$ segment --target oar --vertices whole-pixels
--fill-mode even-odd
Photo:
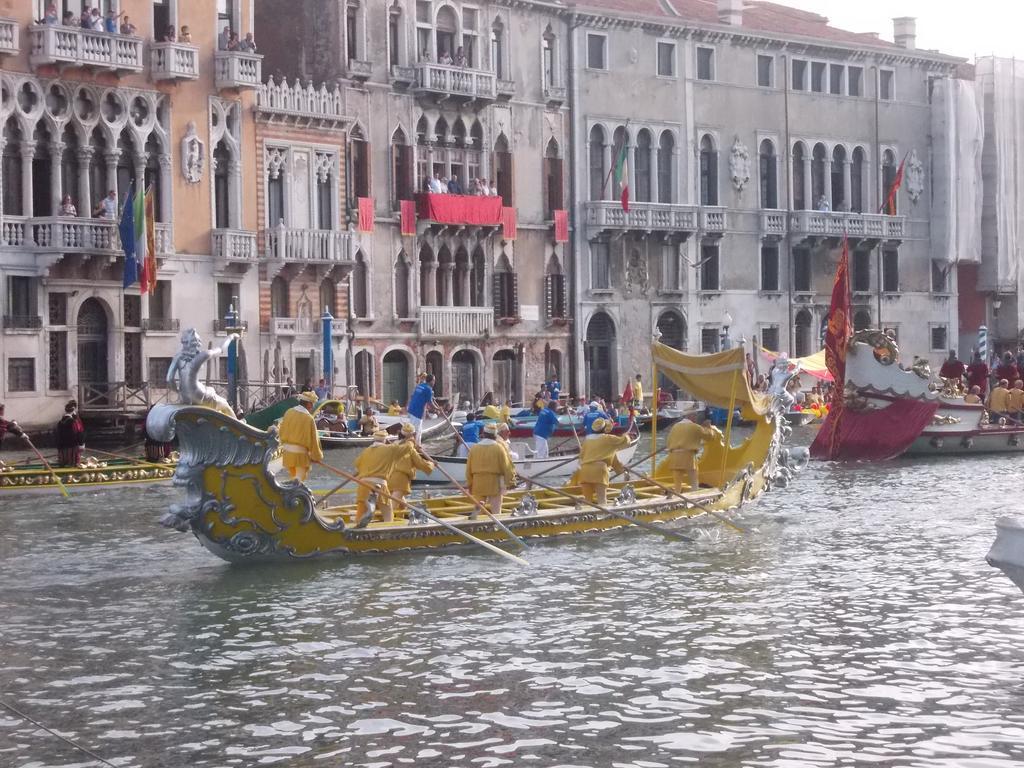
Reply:
[[[104,455],[110,457],[127,461],[139,466],[146,466],[158,468],[167,468],[168,464],[160,464],[147,460],[130,457],[126,455],[102,450],[94,448],[89,448],[90,452]]]
[[[633,471],[634,468],[667,450],[667,444],[658,449],[652,454],[646,454],[625,467],[622,471],[617,472],[611,475],[609,479],[615,479],[626,472]]]
[[[649,475],[639,471],[635,473],[640,477],[658,488],[691,504],[692,506],[701,510],[741,533],[749,533],[749,530],[734,523],[719,513],[686,497],[681,493],[659,482]]]
[[[31,441],[27,435],[23,434],[22,436],[31,449],[36,455],[45,467],[51,474],[56,482],[61,492],[66,498],[70,498],[70,495],[65,486],[51,466]]]
[[[471,543],[478,545],[520,565],[530,565],[526,560],[503,550],[492,544],[468,533],[442,519],[436,517],[431,514],[422,506],[416,506],[406,500],[401,499],[391,494],[384,494],[375,486],[359,478],[344,471],[321,462],[315,462],[330,472],[369,489],[375,493],[386,496],[393,501],[403,503],[428,519],[454,532]]]
[[[435,460],[424,450],[423,453],[425,457],[433,462],[438,470],[464,495],[500,529],[524,551],[528,548],[526,544],[500,521],[494,515],[484,504],[477,499],[445,469],[440,463]]]
[[[347,486],[350,480],[346,479],[326,494],[320,499],[319,503],[322,507],[326,507],[326,500]]]
[[[535,484],[543,489],[571,500],[575,503],[582,503],[596,509],[607,516],[616,518],[639,527],[659,534],[669,538],[685,541],[693,544],[695,540],[690,537],[651,523],[630,517],[622,513],[589,501],[582,497],[575,496],[562,489],[536,482]]]

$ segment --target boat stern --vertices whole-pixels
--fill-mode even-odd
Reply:
[[[996,521],[997,537],[986,557],[986,561],[992,566],[1000,569],[1024,592],[1024,518],[1003,517]]]

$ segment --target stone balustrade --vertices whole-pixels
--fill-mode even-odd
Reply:
[[[236,51],[216,51],[215,56],[215,85],[218,90],[258,89],[262,82],[261,68],[262,56],[258,54]]]
[[[290,228],[283,225],[262,231],[265,258],[286,261],[294,261],[336,263],[352,262],[351,237],[348,231],[340,230],[314,230],[299,228]]]
[[[0,55],[16,55],[20,49],[19,25],[15,20],[7,18],[0,18]]]
[[[691,205],[631,202],[628,213],[623,210],[620,201],[615,200],[585,202],[586,225],[597,230],[656,232],[675,233],[688,235],[697,231],[697,207]]]
[[[803,238],[841,238],[844,234],[853,239],[863,239],[881,241],[900,241],[905,237],[906,217],[850,212],[826,211],[797,211],[792,214],[791,223],[792,233]]]
[[[144,67],[142,38],[131,36],[86,30],[78,27],[68,27],[60,25],[34,25],[29,28],[30,38],[30,64],[34,67],[46,65],[60,65],[112,70],[122,72],[141,72]]]
[[[336,86],[328,91],[325,85],[315,88],[310,84],[304,87],[297,81],[290,85],[286,79],[277,82],[271,77],[267,83],[259,85],[256,90],[256,109],[258,113],[270,119],[277,117],[309,121],[328,121],[336,123],[346,123],[351,119],[345,115],[343,92]]]
[[[444,97],[462,98],[468,100],[494,100],[496,96],[496,79],[493,73],[469,68],[425,62],[416,65],[417,75],[416,89],[420,92],[438,95]]]
[[[151,76],[154,81],[175,81],[196,80],[199,76],[199,49],[192,45],[176,42],[159,42],[150,44],[150,56]]]
[[[479,338],[493,329],[494,323],[494,308],[487,307],[421,306],[419,310],[419,333],[421,337],[470,339]]]
[[[212,233],[212,255],[216,258],[228,262],[240,262],[247,263],[257,261],[257,242],[256,233],[252,231],[231,229],[214,229]]]

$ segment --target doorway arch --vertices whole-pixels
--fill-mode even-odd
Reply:
[[[410,362],[409,355],[401,350],[391,350],[384,355],[382,362],[382,401],[386,404],[396,401],[403,406],[408,402],[409,396]]]
[[[616,339],[616,330],[613,320],[604,312],[597,312],[588,323],[584,347],[587,375],[588,395],[612,398],[615,389],[614,362],[614,351]]]
[[[87,403],[95,405],[106,405],[109,397],[106,390],[109,383],[109,324],[106,306],[98,298],[89,298],[84,301],[79,309],[76,321],[78,341],[78,381],[87,389],[82,398],[84,407]]]
[[[804,357],[812,354],[812,318],[810,314],[807,310],[802,310],[796,314],[795,322],[794,357]]]
[[[468,401],[472,404],[479,402],[480,365],[476,354],[471,350],[463,349],[454,353],[451,363],[452,369],[452,401],[457,407]]]
[[[519,383],[520,377],[518,359],[514,349],[502,349],[495,353],[492,359],[492,369],[493,373],[492,392],[496,403],[503,403],[507,400],[514,404],[522,401]]]

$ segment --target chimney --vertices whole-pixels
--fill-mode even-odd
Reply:
[[[910,50],[916,49],[916,19],[913,17],[899,17],[893,19],[894,29],[894,41],[897,46]]]
[[[717,0],[718,17],[720,23],[736,26],[742,26],[742,18],[743,0]]]

